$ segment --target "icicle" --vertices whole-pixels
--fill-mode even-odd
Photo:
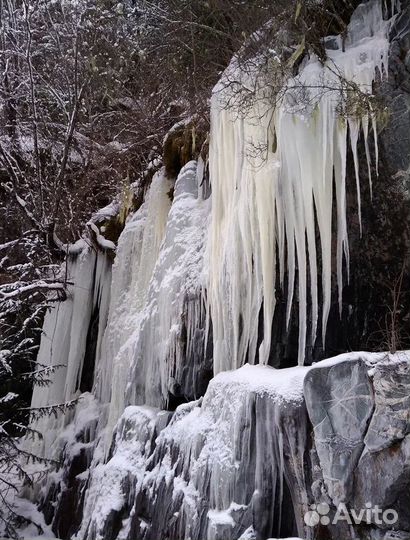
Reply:
[[[372,114],[372,126],[374,138],[375,154],[376,173],[377,177],[379,173],[378,168],[379,149],[378,148],[378,139],[377,128],[376,119],[374,114]]]
[[[347,148],[346,139],[346,125],[344,120],[340,120],[338,125],[335,130],[335,158],[334,169],[336,193],[337,215],[337,278],[338,292],[339,314],[342,314],[343,271],[343,255],[345,258],[347,271],[349,275],[349,256],[348,239],[346,219],[346,161]]]
[[[359,122],[355,119],[349,119],[348,122],[349,124],[350,142],[353,155],[355,173],[356,183],[357,196],[358,214],[359,221],[360,235],[362,235],[362,230],[361,207],[361,202],[360,181],[359,172],[358,151],[357,146],[359,134]]]
[[[368,142],[369,117],[367,112],[358,118],[348,117],[345,122],[339,114],[354,85],[363,93],[370,94],[377,74],[386,75],[388,68],[388,33],[392,20],[384,21],[380,0],[372,0],[356,9],[349,25],[344,49],[329,50],[325,66],[315,56],[309,59],[297,77],[287,81],[283,98],[274,111],[262,91],[255,99],[254,109],[245,114],[227,109],[224,104],[229,101],[230,86],[218,85],[213,93],[211,113],[210,166],[213,211],[208,246],[208,308],[213,327],[214,345],[214,372],[234,368],[255,360],[259,316],[263,305],[263,340],[259,350],[259,362],[266,363],[269,357],[272,323],[275,305],[276,261],[279,261],[279,280],[282,287],[287,276],[287,296],[286,325],[290,323],[294,294],[296,271],[298,276],[299,326],[299,363],[303,363],[306,343],[308,295],[311,301],[311,338],[313,344],[316,338],[319,308],[318,304],[316,223],[320,238],[322,309],[321,333],[324,346],[331,301],[333,181],[335,185],[337,224],[337,278],[339,309],[342,309],[343,258],[348,272],[349,256],[346,217],[346,158],[348,137],[354,160],[360,228],[362,227],[358,138],[363,133],[371,188],[371,166]],[[377,168],[378,153],[375,115],[370,114],[375,141],[375,160]],[[247,85],[249,74],[238,72],[235,78]],[[306,90],[306,104],[301,104],[300,86]],[[260,155],[255,160],[255,149],[262,149]],[[227,70],[239,70],[235,62]],[[309,292],[307,277],[309,265]]]
[[[368,168],[369,185],[371,200],[373,197],[372,181],[371,168],[371,160],[368,140],[369,120],[368,114],[367,116],[366,114],[362,119],[362,130],[364,139],[367,164]]]

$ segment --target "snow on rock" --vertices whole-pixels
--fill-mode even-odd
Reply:
[[[60,433],[55,444],[59,446],[61,450],[64,450],[65,456],[71,458],[80,453],[84,445],[94,440],[96,427],[101,410],[100,404],[92,394],[87,392],[79,396],[72,420]]]
[[[294,504],[298,512],[297,520],[301,521],[306,501],[304,484],[303,457],[307,438],[302,390],[306,368],[284,370],[283,374],[274,369],[260,366],[245,366],[238,371],[219,375],[212,380],[203,399],[178,407],[168,426],[160,431],[152,453],[148,458],[143,478],[127,488],[135,503],[131,510],[123,505],[121,511],[130,516],[125,530],[119,533],[119,538],[133,538],[158,539],[165,525],[170,538],[235,539],[252,525],[261,537],[294,527],[291,512],[285,516],[281,513],[281,503]],[[105,520],[96,533],[95,538],[102,538],[109,524]],[[293,487],[292,496],[284,488],[284,476]],[[96,519],[93,512],[86,520],[92,522]],[[289,398],[285,398],[289,388],[293,388]],[[266,507],[273,509],[267,516]]]
[[[131,406],[126,408],[117,425],[113,444],[105,462],[98,455],[91,466],[86,490],[83,517],[76,539],[100,540],[112,537],[112,530],[116,530],[116,538],[129,539],[142,537],[147,540],[159,539],[165,526],[171,538],[236,539],[252,526],[259,535],[280,534],[281,530],[293,530],[294,524],[290,514],[282,517],[281,503],[294,505],[298,509],[300,521],[305,505],[304,486],[303,456],[307,438],[302,389],[307,367],[280,371],[262,366],[245,366],[235,372],[223,373],[212,380],[203,399],[179,406],[173,414],[144,406]],[[294,488],[292,495],[284,489],[285,477]],[[266,515],[266,506],[273,509]]]
[[[83,394],[72,422],[57,439],[65,457],[62,473],[53,473],[54,490],[48,485],[42,505],[46,515],[52,516],[52,530],[65,539],[73,534],[76,540],[132,540],[136,538],[156,540],[167,531],[167,538],[211,540],[227,540],[286,537],[290,534],[313,540],[317,532],[314,527],[306,527],[303,517],[312,503],[327,502],[334,513],[337,503],[349,501],[359,510],[369,496],[377,495],[381,508],[386,506],[386,479],[377,474],[380,459],[386,468],[391,445],[401,445],[389,470],[389,490],[396,490],[398,505],[407,491],[403,488],[408,460],[410,425],[408,414],[408,394],[410,353],[403,352],[395,354],[358,352],[343,354],[308,367],[298,367],[279,370],[261,365],[246,365],[234,371],[221,373],[212,379],[203,398],[179,406],[174,413],[146,406],[127,406],[116,425],[113,441],[108,453],[104,450],[104,433],[98,433],[102,407],[91,394]],[[342,526],[328,531],[350,539],[350,532]],[[79,507],[73,514],[79,518],[67,522],[67,511],[75,502]],[[386,415],[386,407],[394,407],[394,428]]]
[[[88,222],[87,225],[93,232],[95,236],[95,239],[99,247],[103,249],[104,250],[115,250],[116,246],[115,247],[115,243],[110,240],[107,240],[101,233],[99,228],[96,224],[92,222]]]
[[[26,520],[16,531],[20,538],[25,539],[34,539],[38,540],[45,539],[54,539],[55,535],[52,531],[50,526],[45,523],[44,516],[33,503],[25,499],[15,497],[12,502],[13,510],[20,516]]]
[[[395,481],[405,475],[406,452],[410,422],[401,412],[406,410],[410,354],[404,352],[395,354],[358,352],[344,354],[309,367],[298,367],[279,370],[264,366],[246,365],[237,370],[220,373],[211,381],[203,398],[179,406],[173,414],[141,406],[128,407],[118,422],[114,442],[106,462],[96,460],[88,486],[82,526],[75,538],[89,540],[110,538],[156,540],[166,531],[169,538],[212,540],[226,540],[287,537],[291,534],[310,540],[318,533],[314,527],[307,527],[303,518],[312,503],[327,502],[334,513],[339,501],[357,501],[356,508],[370,495],[366,490],[367,483],[354,484],[366,474],[373,479],[370,483],[381,498],[384,483],[377,474],[379,453],[373,451],[372,426],[384,437],[382,445],[386,450],[398,441],[403,441],[402,452],[398,454],[391,476]],[[388,424],[381,404],[399,392],[397,431],[382,431]],[[337,530],[349,538],[350,533],[342,523]],[[376,381],[389,381],[388,388]],[[353,496],[352,485],[358,490]]]
[[[360,183],[357,148],[359,133],[364,135],[369,172],[371,158],[368,145],[369,125],[373,128],[376,151],[374,158],[377,164],[377,136],[375,115],[370,111],[352,111],[352,84],[364,95],[371,95],[373,80],[386,76],[389,44],[388,35],[392,21],[384,21],[381,0],[371,0],[357,9],[348,27],[346,39],[337,38],[337,50],[327,49],[328,59],[323,65],[315,55],[308,59],[298,75],[286,82],[275,103],[269,92],[269,81],[261,87],[252,109],[245,112],[226,107],[231,92],[240,91],[231,84],[218,84],[212,97],[210,152],[210,176],[212,187],[212,215],[208,249],[209,287],[208,299],[213,327],[215,372],[239,367],[247,361],[267,363],[269,359],[272,321],[275,310],[275,285],[287,276],[287,320],[288,324],[295,293],[295,275],[298,270],[299,340],[299,364],[304,362],[306,340],[315,343],[320,312],[322,312],[321,333],[324,343],[331,298],[332,252],[332,206],[335,198],[337,221],[337,281],[341,303],[343,261],[349,266],[349,255],[346,216],[346,160],[349,145],[353,154],[357,184],[357,195],[360,210]],[[258,349],[259,312],[263,312],[263,340]],[[318,259],[322,266],[321,295],[318,290]],[[308,337],[307,312],[308,303],[311,307],[311,324]],[[316,245],[316,224],[320,234],[320,245]],[[279,260],[279,274],[275,267]],[[240,72],[234,79],[241,80]]]
[[[250,391],[260,394],[269,394],[272,399],[276,401],[303,401],[303,380],[310,367],[297,367],[279,370],[271,368],[267,366],[260,365],[252,366],[247,364],[240,369],[233,371],[220,373],[215,379],[220,384],[238,384],[242,385]]]

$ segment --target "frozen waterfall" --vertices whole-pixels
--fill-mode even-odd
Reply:
[[[65,416],[39,419],[33,426],[43,432],[44,440],[29,448],[37,454],[60,458],[63,465],[38,485],[40,505],[57,536],[79,540],[251,540],[298,535],[308,540],[319,537],[303,518],[312,505],[325,502],[334,513],[340,500],[360,509],[374,492],[387,508],[390,488],[407,502],[409,447],[408,397],[409,353],[349,353],[314,365],[277,369],[264,365],[271,361],[272,331],[279,286],[286,295],[285,322],[289,326],[294,306],[299,305],[298,364],[304,364],[306,346],[325,336],[333,292],[342,306],[342,291],[349,274],[349,245],[346,200],[347,158],[351,153],[359,222],[361,218],[361,182],[378,172],[377,112],[372,107],[373,84],[387,75],[389,45],[388,36],[393,19],[384,20],[385,7],[380,0],[371,0],[355,10],[346,35],[324,38],[328,59],[323,63],[315,56],[305,57],[297,73],[286,81],[275,104],[261,87],[260,96],[246,112],[226,107],[226,95],[233,89],[220,82],[212,96],[209,171],[212,194],[208,197],[206,152],[186,163],[173,179],[163,166],[151,177],[142,177],[136,189],[147,192],[132,208],[118,208],[120,234],[114,257],[96,225],[90,226],[100,245],[80,241],[78,253],[69,253],[66,260],[67,300],[53,305],[46,315],[38,364],[57,366],[50,387],[35,389],[32,405],[36,408],[79,398],[77,405]],[[354,538],[361,530],[342,526],[321,532],[335,538]],[[370,529],[367,539],[382,538],[380,530]],[[381,465],[390,471],[379,485]],[[359,157],[362,144],[364,172]],[[406,514],[400,526],[408,527]],[[372,492],[366,479],[372,477]]]
[[[107,321],[111,280],[111,263],[106,252],[97,252],[83,241],[79,241],[81,252],[68,254],[65,269],[67,284],[67,299],[63,302],[55,302],[46,313],[40,347],[37,359],[38,369],[51,365],[55,370],[50,377],[50,383],[47,387],[35,386],[31,405],[33,409],[64,403],[76,398],[82,392],[91,390],[82,376],[85,371],[84,361],[88,360],[91,365],[85,368],[90,371],[92,380],[94,357],[99,354],[103,334]],[[60,450],[52,448],[54,441],[62,427],[70,421],[71,417],[70,413],[56,417],[45,415],[34,422],[34,428],[44,435],[42,440],[28,441],[31,449],[36,454],[51,457]],[[90,330],[93,318],[98,321],[94,350],[87,351]]]

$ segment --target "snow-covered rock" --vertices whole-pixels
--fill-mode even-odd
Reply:
[[[203,399],[178,407],[166,428],[163,416],[161,427],[158,415],[165,414],[142,407],[128,407],[119,421],[114,444],[107,462],[92,468],[90,482],[86,495],[82,526],[76,538],[108,539],[116,526],[118,538],[134,538],[155,539],[160,538],[236,539],[251,526],[259,538],[295,532],[295,517],[288,507],[296,509],[300,526],[307,503],[303,463],[307,437],[306,412],[303,399],[303,380],[309,368],[296,368],[280,371],[267,367],[246,365],[239,370],[220,374],[212,380]],[[118,521],[113,525],[113,515]]]

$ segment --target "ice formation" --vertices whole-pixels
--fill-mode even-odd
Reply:
[[[102,403],[108,404],[107,418],[108,426],[107,432],[111,434],[112,430],[125,407],[125,393],[136,342],[138,338],[141,321],[147,302],[148,289],[164,235],[171,202],[168,192],[171,188],[171,183],[161,170],[154,177],[145,201],[139,210],[130,217],[119,239],[116,259],[113,268],[111,291],[111,301],[107,326],[104,334],[101,351],[101,357],[97,359],[95,386],[95,394]]]
[[[98,323],[96,342],[92,355],[91,377],[93,392],[102,405],[98,431],[105,431],[105,452],[109,449],[114,428],[126,405],[146,403],[158,407],[165,407],[171,393],[184,399],[203,394],[207,379],[201,375],[208,365],[204,358],[204,349],[206,345],[204,300],[202,287],[203,255],[211,201],[203,199],[198,181],[196,162],[192,161],[185,166],[176,180],[171,204],[172,181],[166,177],[163,168],[155,175],[143,204],[134,214],[130,215],[119,239],[115,262],[111,273],[111,261],[104,251],[96,250],[82,241],[67,259],[68,300],[57,304],[47,313],[38,360],[39,364],[59,366],[49,387],[36,389],[31,405],[36,408],[73,400],[82,391],[92,389],[81,387],[83,365],[86,355],[88,335],[93,321]],[[47,417],[38,421],[38,428],[47,435],[38,450],[41,455],[44,448],[50,449],[58,432],[69,419]],[[100,240],[97,245],[104,247],[107,243]]]
[[[46,314],[37,362],[40,370],[45,366],[55,366],[55,371],[50,377],[50,383],[47,387],[35,386],[31,405],[34,409],[57,404],[63,404],[77,397],[81,390],[81,379],[86,356],[87,340],[93,314],[98,313],[98,324],[95,354],[99,354],[103,333],[107,320],[110,295],[111,273],[111,263],[106,252],[97,251],[82,241],[80,253],[68,255],[65,270],[67,282],[67,299],[63,302],[55,302]],[[33,427],[43,433],[43,439],[36,442],[36,447],[31,450],[40,455],[54,456],[53,443],[57,434],[70,419],[70,414],[57,416],[45,415],[36,421]]]
[[[127,501],[131,494],[135,494],[133,482],[140,486],[142,482],[156,424],[161,420],[161,415],[165,421],[167,416],[164,411],[143,407],[127,407],[119,420],[116,436],[113,442],[114,455],[106,464],[100,463],[91,469],[89,483],[84,508],[84,517],[81,527],[76,536],[78,538],[92,537],[99,540],[103,540],[102,532],[104,523],[112,512],[119,512]],[[128,483],[131,493],[127,493],[125,487]],[[124,527],[127,531],[127,522]]]
[[[392,372],[392,393],[406,384],[395,381],[397,365],[383,354],[352,353],[315,366],[278,370],[262,365],[269,359],[276,284],[287,285],[287,320],[296,296],[299,304],[299,364],[303,363],[306,340],[315,341],[318,325],[325,336],[331,294],[332,210],[337,216],[337,284],[341,303],[344,263],[348,269],[349,251],[346,218],[346,158],[349,145],[353,154],[360,215],[359,137],[363,137],[371,183],[371,155],[368,137],[372,126],[377,163],[376,119],[371,110],[352,116],[340,114],[353,83],[365,94],[371,94],[373,81],[387,72],[389,21],[383,21],[381,2],[372,0],[356,9],[343,45],[340,37],[327,41],[339,46],[328,50],[328,59],[323,66],[314,56],[306,60],[298,76],[288,80],[276,108],[262,97],[245,117],[225,108],[220,85],[212,98],[210,165],[212,200],[205,200],[198,181],[204,178],[204,163],[188,162],[174,183],[161,168],[155,175],[141,207],[129,216],[118,242],[113,269],[107,251],[115,246],[103,237],[95,221],[89,224],[99,248],[80,243],[67,252],[68,299],[52,307],[46,316],[38,363],[59,366],[49,387],[36,389],[33,399],[34,408],[81,397],[75,410],[65,417],[40,419],[36,426],[46,438],[34,452],[63,458],[64,466],[43,484],[42,504],[53,521],[53,531],[65,538],[87,539],[150,540],[161,538],[246,540],[299,534],[311,540],[316,530],[306,529],[303,519],[306,509],[322,495],[322,486],[347,493],[357,462],[350,457],[361,455],[365,444],[380,451],[406,434],[405,418],[378,438],[370,430],[357,436],[353,453],[343,433],[356,428],[354,421],[337,422],[357,406],[370,419],[382,399],[371,394],[379,363]],[[334,423],[316,419],[335,403]],[[93,351],[88,355],[89,333],[93,323],[96,337]],[[334,472],[332,468],[348,456],[350,465]],[[347,413],[338,412],[343,405],[344,393],[350,393]],[[213,356],[206,353],[207,339],[213,334]],[[92,371],[92,388],[83,382],[85,371]],[[303,111],[298,106],[301,84],[305,88]],[[66,504],[77,520],[67,524]],[[205,322],[205,296],[210,308],[207,330]],[[263,316],[263,340],[260,344],[260,312]],[[211,366],[216,374],[207,387]],[[356,375],[367,384],[355,386]],[[309,306],[312,326],[307,325]],[[321,292],[317,273],[321,270]],[[408,370],[408,356],[403,371]]]
[[[261,95],[252,109],[244,114],[226,107],[226,92],[232,92],[231,86],[217,85],[212,99],[210,157],[210,171],[213,204],[209,251],[209,303],[214,335],[214,372],[241,366],[247,361],[267,363],[270,351],[272,321],[275,308],[276,261],[279,261],[279,280],[282,287],[287,276],[287,324],[295,295],[294,288],[296,272],[298,276],[297,298],[299,307],[299,364],[303,364],[308,329],[307,306],[311,306],[310,342],[315,343],[319,315],[321,307],[321,335],[324,343],[331,298],[332,224],[333,195],[335,190],[337,223],[337,281],[340,305],[343,285],[343,257],[348,270],[349,254],[346,215],[346,161],[348,144],[353,152],[356,175],[358,204],[360,218],[360,183],[357,146],[360,133],[364,136],[370,182],[370,154],[368,141],[369,123],[373,128],[377,160],[376,118],[371,110],[357,110],[352,102],[359,89],[365,95],[372,94],[372,81],[387,74],[389,21],[383,20],[382,3],[378,0],[373,0],[357,8],[349,25],[346,39],[336,38],[337,49],[327,49],[328,60],[323,64],[314,56],[308,59],[298,75],[286,83],[276,108]],[[263,340],[257,352],[259,314],[263,309]],[[322,304],[318,301],[318,258],[321,262],[321,280]],[[321,246],[317,246],[316,227],[319,232]]]
[[[114,539],[121,540],[171,538],[206,540],[255,540],[259,538],[281,538],[297,534],[306,540],[317,538],[317,528],[305,524],[304,517],[313,502],[332,500],[336,508],[340,497],[350,492],[357,476],[369,475],[378,497],[386,504],[392,503],[378,474],[380,456],[387,456],[392,470],[387,483],[399,485],[398,479],[407,470],[408,454],[402,455],[409,441],[408,400],[410,357],[408,352],[394,354],[357,352],[340,355],[309,367],[297,367],[278,370],[267,366],[246,365],[234,371],[220,373],[211,381],[203,398],[180,406],[173,412],[145,406],[129,406],[123,412],[118,422],[110,453],[104,460],[93,440],[101,406],[91,394],[85,394],[72,422],[60,435],[56,444],[63,450],[64,463],[62,469],[50,476],[44,508],[52,508],[53,530],[62,538],[95,540]],[[357,531],[338,525],[328,530],[329,538],[358,538]],[[357,486],[359,509],[368,499],[368,481]],[[76,510],[68,519],[63,512],[73,500]],[[392,447],[401,441],[403,446],[392,461]],[[390,406],[398,412],[392,424]],[[378,538],[377,532],[367,538]]]
[[[146,308],[141,322],[140,333],[135,343],[134,358],[131,368],[127,396],[129,404],[145,403],[152,406],[166,407],[169,393],[179,392],[182,385],[182,396],[189,397],[195,396],[196,389],[196,372],[200,373],[205,360],[203,352],[205,345],[203,331],[205,316],[202,288],[203,253],[210,209],[209,200],[203,200],[198,191],[196,168],[196,162],[191,161],[181,170],[175,184],[173,203],[169,213],[163,243],[152,276],[148,292]]]
[[[171,184],[162,171],[155,176],[144,204],[128,221],[119,241],[116,261],[113,268],[112,290],[108,324],[103,340],[101,357],[98,361],[95,393],[101,401],[108,404],[107,421],[108,444],[115,424],[127,404],[145,404],[159,407],[166,405],[168,392],[173,390],[173,384],[183,384],[182,368],[184,368],[185,385],[194,387],[195,383],[187,375],[186,359],[195,355],[194,344],[199,347],[198,338],[204,313],[201,289],[201,278],[204,240],[209,211],[209,203],[198,196],[198,189],[195,162],[190,162],[180,173],[175,185],[172,207],[170,196]],[[187,333],[186,342],[181,337],[183,326]],[[204,360],[202,354],[198,351],[198,365]]]

